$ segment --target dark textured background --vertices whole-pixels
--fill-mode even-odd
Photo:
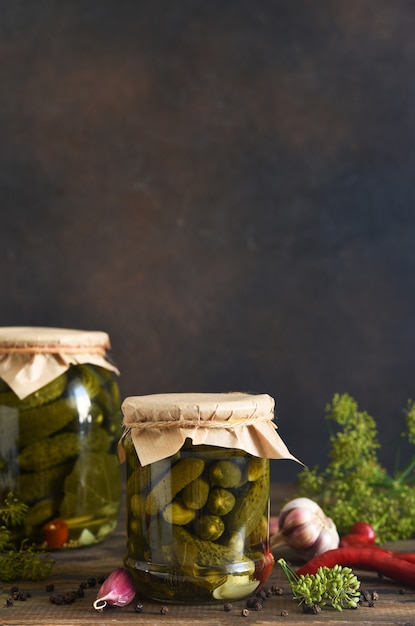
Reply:
[[[328,433],[323,411],[335,392],[347,391],[378,420],[384,462],[392,465],[407,399],[415,396],[414,187],[415,139],[415,3],[408,0],[318,0],[159,1],[115,0],[51,1],[0,0],[0,249],[0,325],[45,325],[108,331],[113,342],[112,353],[123,374],[120,381],[122,396],[173,391],[265,391],[276,398],[280,435],[305,464],[325,463]],[[275,476],[285,478],[297,472],[295,464],[281,461]]]

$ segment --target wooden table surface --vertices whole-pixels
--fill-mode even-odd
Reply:
[[[94,547],[57,552],[53,554],[56,561],[52,575],[48,581],[42,582],[18,582],[19,591],[31,593],[26,601],[16,600],[12,606],[6,606],[6,601],[10,593],[11,583],[3,583],[0,588],[0,626],[74,626],[94,624],[98,626],[108,626],[112,624],[132,624],[174,626],[191,624],[195,626],[225,626],[243,619],[245,624],[273,624],[302,625],[309,623],[315,626],[322,624],[377,624],[399,626],[415,626],[415,579],[413,590],[372,574],[356,572],[360,579],[362,588],[369,592],[377,591],[379,597],[371,608],[366,602],[355,610],[346,610],[339,612],[326,607],[317,615],[305,615],[292,598],[288,585],[277,564],[265,588],[275,584],[282,588],[283,595],[273,595],[265,600],[261,611],[250,610],[248,616],[242,616],[241,612],[246,606],[246,600],[234,601],[230,612],[224,612],[223,603],[201,606],[169,605],[167,615],[160,614],[161,604],[143,601],[143,613],[134,612],[134,602],[126,607],[107,608],[100,612],[92,607],[99,587],[87,587],[84,596],[67,605],[56,605],[51,603],[49,597],[51,593],[46,591],[47,582],[53,582],[56,591],[67,591],[76,590],[80,583],[94,577],[106,576],[115,568],[121,566],[125,548],[124,512],[122,510],[117,529],[105,542]],[[286,492],[275,486],[272,491],[272,514],[277,514]],[[415,551],[415,541],[400,546]],[[291,559],[293,555],[283,550],[280,554]]]

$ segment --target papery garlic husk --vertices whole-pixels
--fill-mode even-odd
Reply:
[[[132,576],[127,569],[120,567],[113,571],[103,583],[98,592],[97,597],[93,604],[94,609],[101,611],[108,605],[111,606],[124,606],[130,603],[134,599],[136,592]]]
[[[319,505],[313,500],[303,497],[293,499],[282,508],[279,515],[279,531],[271,537],[270,542],[271,550],[275,550],[278,546],[287,545],[304,558],[309,559],[328,550],[338,548],[340,539],[335,523],[331,518],[327,517]]]

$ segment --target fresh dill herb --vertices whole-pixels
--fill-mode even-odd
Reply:
[[[25,504],[21,502],[10,492],[4,500],[0,507],[0,520],[4,523],[0,527],[0,581],[27,580],[37,581],[48,577],[52,570],[55,561],[50,558],[49,554],[30,545],[29,546],[26,539],[17,546],[13,541],[13,529],[17,526],[23,525],[28,508]]]
[[[331,568],[324,566],[320,567],[315,574],[307,574],[298,576],[282,557],[277,562],[281,567],[289,583],[294,599],[298,601],[299,605],[303,605],[307,607],[317,606],[321,608],[325,606],[330,606],[341,612],[345,608],[352,609],[357,607],[360,596],[360,582],[356,576],[350,568],[337,565]]]
[[[0,506],[0,520],[4,523],[6,527],[12,528],[18,526],[22,524],[29,509],[27,505],[18,500],[13,494],[14,493],[9,493],[6,497],[2,506]]]
[[[362,521],[370,523],[376,531],[379,542],[409,538],[415,535],[415,452],[405,467],[391,476],[378,460],[379,444],[376,421],[365,411],[360,411],[357,402],[347,394],[335,394],[331,403],[326,408],[326,418],[333,431],[329,438],[330,447],[328,466],[321,471],[316,467],[312,469],[306,468],[299,473],[298,480],[300,494],[318,502],[328,516],[333,519],[341,536],[347,533],[355,522]],[[415,444],[415,403],[409,399],[406,409],[405,428],[403,435],[411,444]]]

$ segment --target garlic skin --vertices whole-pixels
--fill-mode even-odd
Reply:
[[[279,529],[277,533],[271,536],[270,543],[271,551],[284,543],[304,558],[309,559],[328,550],[338,548],[340,539],[336,526],[331,518],[327,517],[319,505],[315,502],[307,498],[302,497],[293,499],[282,508],[278,517]]]
[[[127,569],[120,567],[113,571],[103,583],[98,592],[97,597],[92,606],[97,610],[102,611],[107,605],[112,606],[123,606],[129,604],[134,599],[136,592],[132,576]]]

